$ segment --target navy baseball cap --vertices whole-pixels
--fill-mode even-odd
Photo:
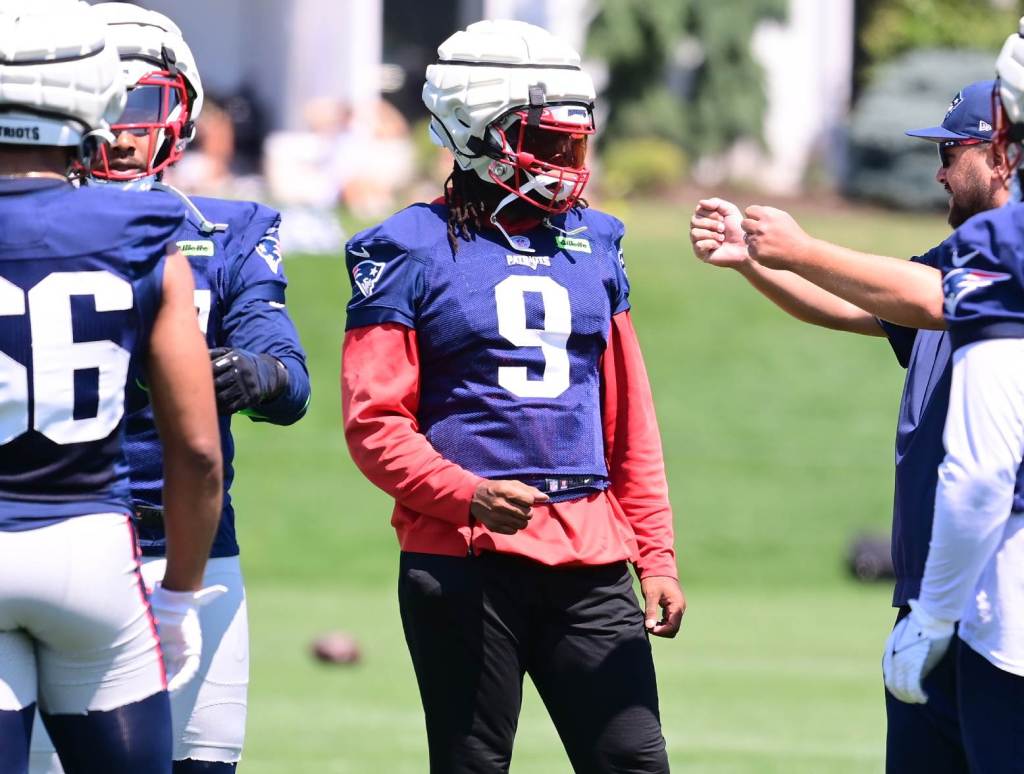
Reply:
[[[985,80],[973,83],[962,89],[953,99],[940,126],[906,131],[906,135],[936,142],[953,144],[965,140],[988,142],[992,140],[994,123],[992,110],[993,104],[992,96],[995,85],[995,80]]]

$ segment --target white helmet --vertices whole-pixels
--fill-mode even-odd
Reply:
[[[1005,41],[996,63],[996,67],[999,80],[999,94],[1007,119],[1011,125],[1024,124],[1024,16],[1019,23],[1019,32],[1011,35]]]
[[[129,179],[157,173],[178,160],[187,145],[195,137],[195,122],[203,107],[204,91],[194,57],[178,26],[165,15],[125,2],[105,2],[93,7],[108,26],[108,38],[118,51],[129,91],[126,112],[113,126],[114,131],[149,132],[151,137],[146,170],[119,174],[106,164],[92,171],[95,176],[113,179]]]
[[[109,124],[121,114],[125,103],[125,88],[116,49],[108,45],[104,23],[87,4],[71,0],[37,0],[33,2],[7,2],[0,10],[0,144],[77,147],[86,155],[90,152],[86,147],[88,141],[109,140]]]
[[[482,180],[495,183],[511,193],[501,205],[518,196],[549,212],[564,212],[576,203],[590,175],[585,165],[586,138],[594,132],[593,109],[595,90],[591,77],[581,69],[579,53],[542,28],[519,21],[498,20],[477,22],[448,38],[438,47],[438,63],[428,66],[421,98],[432,116],[429,131],[434,142],[452,151],[461,170],[473,170]]]

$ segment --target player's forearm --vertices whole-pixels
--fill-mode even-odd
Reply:
[[[947,453],[940,467],[931,543],[919,600],[929,614],[947,620],[958,620],[971,597],[981,572],[999,544],[1012,509],[1017,473],[1024,451],[1024,339],[995,339],[976,342],[956,351],[950,391],[950,405],[944,437]]]
[[[825,328],[873,336],[884,336],[884,332],[873,315],[792,272],[767,268],[752,261],[738,269],[754,288],[778,307],[798,320]]]
[[[288,375],[287,383],[281,394],[269,401],[259,404],[249,416],[255,421],[264,421],[279,425],[289,425],[295,423],[304,416],[308,408],[311,395],[311,384],[304,359],[290,355],[282,355],[276,359],[284,365]]]
[[[212,380],[205,341],[195,324],[192,277],[185,259],[179,255],[168,259],[163,282],[163,299],[152,330],[147,366],[154,417],[163,449],[164,514],[168,560],[164,586],[175,591],[195,590],[201,586],[203,571],[220,517],[223,493],[221,448]]]
[[[468,524],[470,503],[481,478],[441,456],[418,430],[415,412],[418,401],[419,365],[414,332],[396,323],[355,329],[346,333],[342,362],[342,395],[345,436],[353,460],[370,481],[411,510],[460,525]]]
[[[628,311],[613,316],[608,344],[602,362],[603,405],[602,410],[607,461],[612,495],[622,509],[633,530],[639,549],[638,569],[642,578],[653,575],[678,577],[675,559],[673,518],[664,466],[662,449],[651,389],[637,338]]]
[[[303,417],[308,407],[311,390],[305,354],[296,329],[284,306],[284,288],[271,283],[263,283],[247,290],[249,297],[232,302],[232,307],[225,319],[225,342],[227,346],[273,357],[284,366],[287,372],[287,382],[282,392],[273,398],[254,407],[249,413],[251,419],[281,425],[290,425]]]
[[[223,488],[219,444],[216,450],[192,443],[188,449],[164,448],[164,528],[167,540],[167,567],[163,585],[171,591],[196,590],[200,588],[206,562],[218,525],[223,502]]]
[[[941,276],[938,270],[919,263],[883,256],[862,253],[818,239],[809,239],[792,256],[788,267],[795,273],[822,289],[877,317],[906,327],[939,330],[945,329]]]

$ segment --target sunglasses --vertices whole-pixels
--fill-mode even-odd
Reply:
[[[952,148],[957,147],[972,146],[986,143],[989,141],[975,138],[966,138],[968,139],[946,141],[938,143],[938,152],[942,168],[948,168],[952,162],[954,156],[951,152]]]

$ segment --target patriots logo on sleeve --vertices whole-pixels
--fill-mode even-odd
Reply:
[[[946,274],[943,281],[945,301],[945,311],[948,317],[954,316],[959,304],[964,297],[974,292],[1011,278],[1010,274],[999,272],[995,272],[978,269],[956,268]]]
[[[255,247],[255,251],[266,263],[271,272],[277,274],[282,260],[280,240],[278,236],[278,227],[272,227],[265,234]]]
[[[352,273],[354,283],[364,297],[368,297],[374,292],[376,284],[382,275],[386,265],[384,262],[368,260],[363,260],[354,266]]]

